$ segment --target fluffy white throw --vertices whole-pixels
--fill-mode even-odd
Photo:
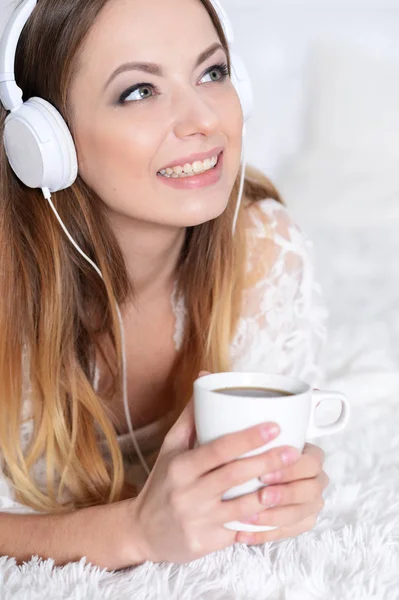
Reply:
[[[101,600],[133,598],[137,600],[173,599],[184,600],[399,600],[399,451],[398,398],[397,398],[354,403],[352,423],[344,433],[321,441],[327,453],[326,469],[333,481],[326,498],[326,506],[315,530],[296,539],[250,548],[239,545],[184,566],[146,564],[137,568],[110,574],[82,562],[54,569],[52,561],[43,562],[35,558],[18,569],[13,559],[0,558],[0,600],[7,600]],[[399,383],[387,375],[386,380],[377,382],[392,390]],[[346,389],[359,389],[358,381],[346,379]],[[368,392],[377,391],[368,385]]]

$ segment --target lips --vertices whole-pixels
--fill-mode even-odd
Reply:
[[[187,191],[201,190],[217,184],[222,180],[224,159],[224,152],[221,152],[218,157],[215,167],[211,168],[200,173],[184,174],[179,175],[173,172],[172,176],[165,173],[165,175],[159,173],[157,176],[158,180],[163,184],[176,190]]]

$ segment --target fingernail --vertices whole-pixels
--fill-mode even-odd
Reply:
[[[278,425],[277,424],[273,424],[267,423],[269,424],[262,424],[260,428],[261,434],[261,435],[265,441],[269,441],[275,438],[280,433],[280,429]]]
[[[282,474],[279,470],[274,472],[270,473],[264,475],[260,477],[260,481],[269,485],[277,483],[281,481],[282,479]]]
[[[292,448],[292,449],[285,450],[281,455],[281,459],[282,461],[285,465],[289,465],[295,463],[298,459],[300,455],[300,452],[296,449]]]
[[[281,498],[281,493],[276,490],[266,489],[261,492],[260,497],[261,503],[269,508],[276,506],[279,502]]]

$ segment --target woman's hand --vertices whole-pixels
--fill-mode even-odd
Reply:
[[[296,536],[312,528],[324,504],[322,494],[328,483],[328,478],[323,472],[324,452],[316,446],[306,445],[302,455],[294,448],[281,446],[258,455],[237,460],[236,457],[262,446],[279,436],[279,427],[274,423],[265,424],[225,436],[194,449],[195,429],[193,405],[191,401],[166,437],[157,461],[139,497],[129,500],[133,526],[132,553],[136,558],[138,551],[142,561],[163,562],[187,562],[232,545],[236,542],[255,544]],[[269,487],[228,501],[223,501],[222,496],[229,489],[255,477],[264,478]],[[278,527],[272,531],[253,534],[228,530],[224,526],[228,521],[245,521]]]
[[[269,486],[258,491],[258,497],[259,505],[264,507],[263,512],[259,511],[244,521],[252,524],[273,526],[278,528],[267,532],[256,533],[238,532],[236,541],[253,545],[293,537],[310,530],[315,526],[318,516],[324,505],[323,493],[329,482],[328,476],[323,472],[324,452],[318,447],[310,444],[306,444],[303,454],[295,464],[267,474],[263,481]]]
[[[210,443],[194,448],[195,428],[192,400],[166,437],[157,461],[143,489],[137,498],[130,500],[131,521],[125,525],[131,532],[131,555],[142,561],[183,563],[235,544],[237,532],[226,529],[223,524],[233,520],[241,520],[262,509],[257,492],[229,501],[222,501],[222,495],[230,488],[267,473],[282,471],[290,464],[298,460],[300,454],[294,449],[285,446],[272,449],[256,456],[235,460],[239,456],[262,446],[278,436],[279,430],[275,424],[266,424],[224,436]],[[300,472],[306,476],[306,468]]]

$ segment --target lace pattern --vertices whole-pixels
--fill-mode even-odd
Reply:
[[[323,306],[320,289],[314,281],[312,258],[312,246],[291,220],[285,207],[273,200],[267,199],[253,205],[247,209],[248,217],[248,256],[242,312],[231,347],[232,370],[255,371],[297,376],[312,384],[316,383],[320,374],[319,359],[326,337],[326,312]],[[11,483],[0,470],[0,512],[30,513],[35,511],[15,501],[15,492]],[[124,458],[127,479],[141,487],[144,482],[131,442],[125,435],[119,439]],[[184,299],[178,298],[174,287],[171,300],[176,320],[174,339],[177,350],[181,346],[184,330],[185,310]],[[29,417],[30,411],[28,370],[26,370],[25,386],[26,396],[23,408],[24,421],[21,425],[21,436],[23,449],[27,448],[33,432],[33,424]],[[42,458],[34,467],[34,477],[42,490],[45,486],[45,464]],[[152,466],[155,454],[153,440],[146,440],[149,453],[143,452]],[[138,437],[144,432],[137,431]]]
[[[299,377],[314,386],[320,376],[320,357],[326,338],[326,311],[324,307],[320,288],[314,280],[312,250],[312,244],[291,220],[285,207],[273,200],[266,200],[258,203],[249,209],[248,259],[247,266],[247,284],[244,294],[242,311],[231,348],[233,371],[255,371],[282,374]]]

